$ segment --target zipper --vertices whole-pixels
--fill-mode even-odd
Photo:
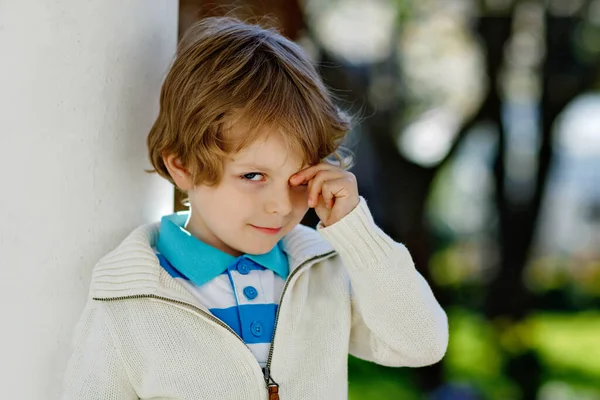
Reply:
[[[149,294],[144,295],[135,295],[118,297],[110,298],[93,298],[93,300],[106,302],[133,299],[151,298],[167,302],[172,303],[192,309],[197,312],[226,329],[230,332],[236,337],[250,350],[241,337],[232,329],[226,324],[211,314],[192,304],[185,302],[161,296]]]
[[[313,257],[305,261],[292,272],[286,281],[281,295],[279,304],[276,315],[273,333],[272,335],[271,342],[266,365],[263,370],[265,377],[265,381],[269,395],[269,400],[279,400],[278,390],[279,386],[274,380],[270,374],[270,369],[274,348],[274,341],[284,296],[287,289],[293,277],[308,264],[312,265],[317,262],[327,258],[336,252],[332,251],[325,254]]]
[[[300,265],[288,276],[281,295],[278,309],[276,314],[275,323],[266,365],[262,370],[267,390],[269,394],[269,400],[279,400],[278,390],[279,386],[274,380],[270,374],[270,366],[273,354],[274,346],[274,341],[280,313],[281,307],[285,293],[293,277],[299,272],[304,269],[306,265],[318,262],[332,255],[336,251],[332,251],[327,253],[313,257],[305,261]],[[240,336],[226,324],[206,311],[192,304],[182,301],[166,297],[150,294],[142,294],[138,295],[134,295],[109,298],[93,298],[94,300],[107,302],[114,301],[118,301],[132,299],[141,299],[146,298],[155,299],[179,305],[193,310],[222,327],[233,334],[236,338],[242,342],[246,348],[250,351],[250,349]]]

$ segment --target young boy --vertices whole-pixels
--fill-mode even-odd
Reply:
[[[334,106],[313,65],[299,47],[275,32],[229,18],[210,18],[192,27],[182,39],[176,58],[162,88],[159,115],[148,137],[149,156],[156,171],[188,194],[191,211],[167,216],[159,223],[138,228],[95,266],[88,301],[78,327],[74,351],[68,366],[64,399],[240,399],[249,400],[347,399],[347,354],[388,366],[424,366],[441,360],[448,342],[447,318],[425,281],[415,269],[407,248],[391,239],[375,225],[364,200],[359,196],[355,176],[335,163],[323,161],[333,157],[349,127],[347,118]],[[316,230],[298,224],[311,206],[321,220]]]

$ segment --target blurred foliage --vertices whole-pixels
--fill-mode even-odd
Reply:
[[[411,400],[420,398],[420,392],[414,383],[410,371],[385,367],[349,356],[349,400],[360,400],[403,399]]]
[[[520,398],[519,389],[505,375],[507,353],[535,354],[541,360],[544,385],[540,393],[550,393],[548,399],[600,399],[600,318],[599,311],[582,312],[575,314],[537,313],[518,323],[507,321],[489,321],[481,314],[462,308],[453,308],[448,311],[451,335],[449,348],[444,363],[444,374],[448,387],[467,388],[472,397],[455,397],[459,399],[465,398],[502,400]],[[388,368],[350,357],[350,400],[391,399],[418,399],[423,398],[416,384],[416,379],[413,370]]]

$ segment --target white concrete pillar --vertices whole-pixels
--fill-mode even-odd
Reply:
[[[144,140],[157,112],[160,86],[175,50],[177,30],[177,0],[52,0],[0,0],[0,368],[0,394],[3,399],[33,400],[58,398],[74,325],[83,306],[94,263],[137,225],[154,220],[172,209],[172,187],[162,179],[144,172],[149,166]]]

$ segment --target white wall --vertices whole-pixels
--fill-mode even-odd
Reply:
[[[92,265],[137,225],[157,218],[172,209],[172,190],[166,182],[143,171],[148,166],[144,140],[157,112],[160,86],[175,48],[177,27],[177,1],[173,0],[52,0],[0,0],[0,386],[1,399],[33,400],[58,398],[73,328],[86,298]]]

